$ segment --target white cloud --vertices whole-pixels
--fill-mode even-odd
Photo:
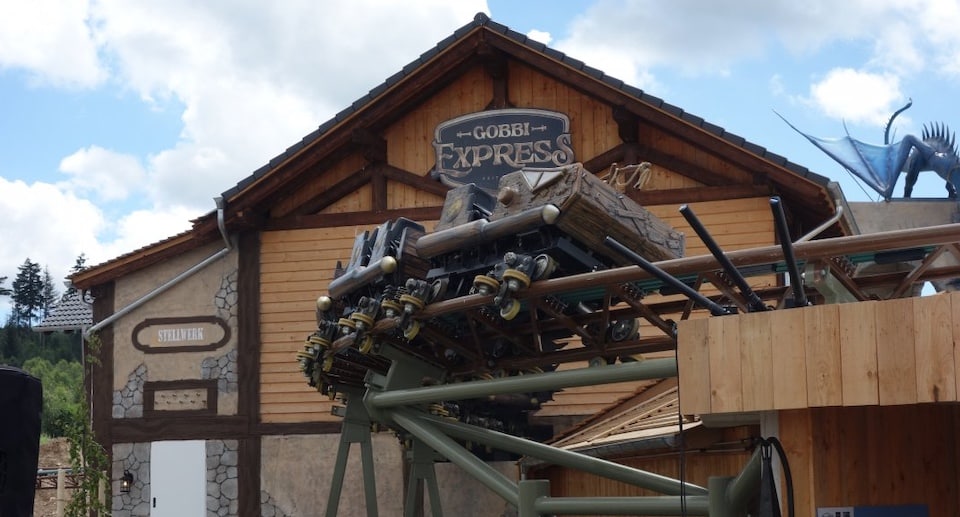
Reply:
[[[542,43],[546,45],[550,45],[553,39],[550,33],[545,31],[537,30],[531,30],[525,35],[529,38],[535,41]]]
[[[85,252],[89,256],[102,256],[96,236],[106,228],[106,222],[100,210],[92,203],[47,183],[28,184],[22,181],[10,181],[0,176],[0,213],[5,214],[0,219],[0,235],[4,236],[4,245],[0,247],[0,276],[8,276],[8,281],[5,286],[10,288],[19,266],[28,258],[48,267],[57,287],[61,287],[60,281],[74,264],[76,257]]]
[[[876,74],[845,68],[838,68],[830,71],[824,79],[810,87],[810,101],[825,114],[831,117],[859,123],[866,123],[883,126],[893,110],[892,106],[901,102],[904,97],[900,90],[899,77],[888,74]]]
[[[143,187],[146,173],[135,156],[118,153],[94,145],[77,151],[61,160],[59,170],[70,176],[69,180],[60,184],[63,188],[82,194],[94,193],[101,201],[113,201],[126,199],[131,191]]]
[[[87,24],[88,0],[42,0],[0,2],[0,69],[9,68],[25,70],[38,82],[57,86],[90,87],[98,85],[106,79],[107,73],[98,61],[96,43]]]
[[[146,100],[175,98],[184,105],[183,130],[176,145],[147,158],[148,197],[156,207],[186,206],[195,210],[208,210],[211,197],[228,189],[342,109],[485,9],[485,2],[448,2],[441,0],[408,4],[378,0],[320,3],[309,1],[270,3],[252,1],[223,4],[177,0],[150,5],[116,0],[102,0],[93,5],[92,15],[105,52],[121,80]]]

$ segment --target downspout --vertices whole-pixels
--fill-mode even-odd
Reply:
[[[218,228],[225,244],[224,248],[158,287],[97,323],[90,327],[84,332],[84,336],[89,336],[110,324],[163,293],[204,268],[228,254],[233,248],[226,230],[224,215],[224,200],[220,195],[214,198],[216,204]]]
[[[805,242],[820,234],[838,221],[842,216],[844,212],[843,204],[838,200],[834,200],[837,207],[834,215],[829,219],[813,230],[799,238],[793,243]]]

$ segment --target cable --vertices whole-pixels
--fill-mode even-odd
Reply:
[[[678,377],[677,388],[677,402],[678,424],[678,437],[680,444],[678,472],[679,473],[680,489],[681,517],[687,517],[686,496],[686,489],[685,440],[683,423],[684,421],[682,411],[680,404],[680,383]],[[675,347],[675,359],[679,365],[679,356],[678,347]]]
[[[771,446],[777,451],[778,455],[784,475],[784,480],[786,485],[788,517],[795,517],[794,497],[792,476],[786,454],[779,440],[775,437],[765,438],[759,438],[759,445],[765,449]],[[768,454],[768,451],[761,451],[761,455]]]

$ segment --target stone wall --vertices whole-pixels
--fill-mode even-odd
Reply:
[[[112,508],[114,517],[123,517],[146,516],[150,515],[150,459],[151,443],[122,443],[113,445],[112,481]],[[120,480],[126,470],[133,475],[134,481],[129,493],[120,492]]]
[[[238,440],[209,440],[206,442],[207,492],[206,505],[207,517],[222,517],[238,515]]]

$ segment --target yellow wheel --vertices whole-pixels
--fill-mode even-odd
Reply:
[[[501,308],[500,313],[501,318],[508,321],[513,319],[519,314],[521,307],[521,303],[517,300],[512,299],[508,303],[506,307]]]
[[[418,310],[423,309],[424,305],[424,302],[418,298],[407,294],[402,294],[404,295],[400,295],[399,300],[402,304],[409,304],[414,306]]]
[[[331,344],[329,340],[316,334],[313,334],[306,340],[309,345],[317,346],[319,348],[326,348]]]
[[[332,368],[334,361],[334,359],[332,355],[325,358],[322,364],[322,368],[324,372],[329,372]]]
[[[356,330],[356,325],[354,321],[350,319],[346,318],[340,318],[338,321],[338,326],[342,327],[346,327],[350,330]]]
[[[484,275],[477,275],[474,279],[473,286],[476,291],[483,294],[490,294],[497,291],[500,285],[499,281],[491,277]]]
[[[402,306],[398,301],[387,299],[389,300],[384,300],[381,304],[381,308],[386,314],[392,311],[395,315],[402,311]]]
[[[364,323],[369,327],[373,326],[374,318],[367,314],[359,312],[354,312],[356,313],[351,314],[350,319],[358,323]]]
[[[364,354],[368,354],[373,348],[374,340],[372,335],[365,335],[361,341],[358,348],[360,353]]]
[[[504,271],[503,276],[504,281],[512,279],[517,281],[524,287],[528,287],[531,282],[530,277],[524,273],[516,269],[508,269]]]
[[[421,328],[421,323],[416,320],[412,320],[409,324],[404,330],[403,335],[408,341],[412,341],[418,334]]]

